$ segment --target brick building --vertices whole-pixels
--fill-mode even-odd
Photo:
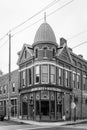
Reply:
[[[49,24],[45,21],[40,26],[36,33],[34,40],[34,42],[31,46],[27,44],[24,44],[22,50],[18,53],[19,57],[18,59],[19,73],[19,93],[20,97],[19,104],[19,112],[23,119],[55,121],[62,120],[63,115],[65,115],[67,120],[70,119],[74,118],[75,115],[77,119],[78,118],[87,118],[87,65],[87,61],[83,59],[82,55],[78,55],[74,54],[71,48],[68,48],[67,41],[63,38],[60,39],[60,44],[57,44],[56,38],[54,33],[52,29]]]
[[[18,70],[16,70],[12,72],[11,75],[11,85],[9,93],[10,93],[10,101],[11,105],[10,106],[10,113],[11,111],[10,116],[13,117],[17,117],[18,113]],[[9,74],[4,74],[6,75],[1,75],[0,78],[0,105],[3,106],[4,110],[5,108],[5,114],[7,118],[8,116],[8,94],[9,80]]]

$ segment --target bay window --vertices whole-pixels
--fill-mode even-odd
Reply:
[[[48,69],[48,65],[42,65],[42,71],[41,69],[42,73],[42,83],[48,83],[48,78],[49,80],[48,75],[49,73]]]
[[[35,83],[39,83],[40,79],[40,66],[35,66]]]
[[[56,70],[55,66],[51,66],[50,71],[50,77],[51,83],[55,83],[56,81]]]

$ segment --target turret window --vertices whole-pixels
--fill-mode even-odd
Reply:
[[[47,57],[47,53],[46,55],[47,51],[47,47],[44,47],[43,50],[43,57]]]
[[[55,55],[55,49],[53,47],[53,58]]]
[[[35,57],[38,58],[38,49],[36,49],[35,52]]]

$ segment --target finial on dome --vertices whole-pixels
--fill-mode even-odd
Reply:
[[[46,12],[44,12],[44,22],[46,22]]]

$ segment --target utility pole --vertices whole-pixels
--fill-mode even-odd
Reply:
[[[9,80],[8,93],[8,120],[10,120],[11,107],[10,94],[11,81],[11,32],[10,30],[8,35],[9,37]]]

